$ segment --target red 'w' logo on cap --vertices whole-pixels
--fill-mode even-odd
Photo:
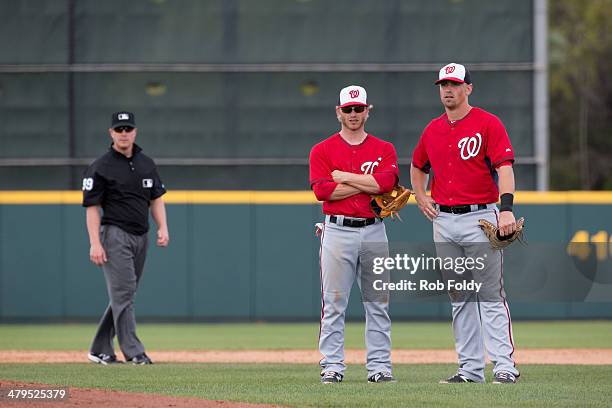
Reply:
[[[455,66],[449,66],[445,68],[445,72],[446,74],[450,74],[454,72],[455,68]]]
[[[349,93],[352,99],[353,98],[357,98],[359,95],[359,90],[353,90],[349,91]]]

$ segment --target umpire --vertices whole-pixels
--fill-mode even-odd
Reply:
[[[154,161],[143,153],[141,148],[134,143],[137,131],[133,112],[114,112],[109,130],[112,146],[86,170],[83,181],[83,205],[86,209],[86,220],[90,243],[90,260],[103,269],[110,301],[101,319],[88,356],[89,361],[105,365],[119,363],[114,352],[114,336],[117,335],[120,348],[126,360],[134,364],[153,364],[136,334],[136,326],[133,302],[144,267],[148,243],[147,239],[149,210],[157,226],[157,246],[166,247],[169,241],[165,207],[162,196],[166,191],[158,175]]]

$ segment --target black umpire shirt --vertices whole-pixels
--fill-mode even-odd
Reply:
[[[100,204],[103,210],[102,225],[108,224],[115,225],[129,233],[137,235],[141,235],[147,232],[149,228],[148,218],[150,201],[162,196],[166,191],[158,175],[154,161],[143,153],[141,148],[134,143],[132,157],[128,158],[111,147],[108,152],[93,162],[84,174],[83,185],[83,206],[87,207]]]

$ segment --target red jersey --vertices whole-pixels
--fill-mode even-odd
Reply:
[[[434,173],[431,186],[432,197],[437,204],[449,206],[471,204],[484,204],[497,202],[499,197],[496,169],[504,165],[511,165],[514,161],[514,153],[506,129],[498,117],[482,109],[473,107],[465,117],[452,123],[448,119],[446,113],[430,122],[424,131],[413,153],[412,165],[427,173],[432,169]]]
[[[312,147],[310,154],[310,185],[319,201],[323,201],[323,213],[331,215],[341,215],[359,218],[370,218],[375,216],[370,207],[371,197],[366,193],[360,193],[340,200],[328,201],[337,185],[331,175],[332,171],[337,170],[359,174],[372,174],[380,188],[381,192],[391,191],[397,182],[398,176],[397,154],[392,144],[368,134],[361,144],[351,145],[337,133]]]

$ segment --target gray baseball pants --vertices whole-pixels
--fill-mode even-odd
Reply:
[[[148,241],[147,234],[139,235],[133,235],[114,225],[102,225],[101,230],[101,241],[106,253],[108,260],[102,267],[106,282],[110,302],[100,321],[90,349],[91,353],[115,355],[113,341],[116,333],[120,348],[127,361],[145,352],[144,347],[136,334],[136,325],[134,309],[134,299],[144,267]]]
[[[494,365],[493,372],[506,371],[518,376],[519,372],[516,368],[512,356],[514,349],[510,314],[503,285],[503,251],[490,249],[488,240],[479,226],[478,219],[485,219],[497,226],[498,211],[495,204],[489,204],[486,209],[462,214],[455,214],[440,212],[433,222],[433,233],[438,257],[474,257],[482,256],[486,257],[485,268],[481,271],[471,270],[475,281],[482,282],[485,292],[477,293],[463,293],[455,298],[451,293],[453,328],[456,349],[459,359],[459,373],[476,382],[484,382],[485,349]]]
[[[384,223],[377,220],[375,224],[359,228],[347,227],[331,223],[327,215],[321,238],[321,249],[320,258],[321,272],[322,310],[319,343],[319,350],[323,357],[319,364],[323,372],[334,371],[343,374],[346,368],[344,360],[344,343],[345,313],[353,284],[356,278],[363,296],[362,273],[373,273],[364,269],[363,265],[372,265],[372,257],[388,257],[388,245]],[[388,298],[386,302],[368,301],[363,302],[366,317],[365,340],[367,351],[366,367],[370,376],[379,372],[391,372],[392,368],[390,359],[391,341],[391,323],[388,311]],[[339,216],[340,225],[343,218]]]

